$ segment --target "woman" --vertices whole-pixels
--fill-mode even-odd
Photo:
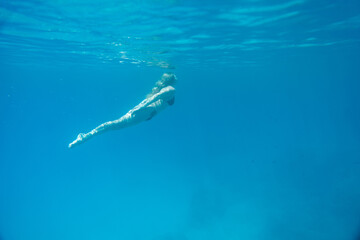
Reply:
[[[123,116],[117,120],[105,122],[89,132],[85,134],[81,133],[77,136],[76,140],[69,144],[69,149],[84,142],[95,136],[105,132],[109,130],[115,130],[131,126],[141,122],[149,120],[157,114],[168,106],[174,104],[175,96],[175,88],[173,87],[176,83],[177,79],[175,75],[171,73],[164,73],[161,78],[156,84],[151,93],[147,95],[146,99],[136,106]]]

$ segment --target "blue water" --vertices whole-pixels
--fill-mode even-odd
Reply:
[[[305,0],[182,1],[172,0],[52,0],[3,0],[0,4],[0,240],[61,240],[65,239],[114,240],[359,240],[360,234],[360,2],[356,0],[315,1]],[[79,132],[86,132],[106,121],[117,119],[141,101],[164,72],[174,72],[178,78],[176,103],[151,120],[129,128],[104,134],[73,149],[66,148]]]

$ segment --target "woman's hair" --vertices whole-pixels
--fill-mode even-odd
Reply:
[[[164,73],[161,78],[161,79],[156,82],[155,86],[150,93],[146,96],[148,98],[159,92],[160,92],[161,89],[168,86],[173,86],[176,84],[177,80],[175,74],[171,73]]]

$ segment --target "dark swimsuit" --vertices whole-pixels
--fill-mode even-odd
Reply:
[[[149,118],[145,120],[147,121],[153,118],[156,114],[157,113],[155,109],[152,113],[151,111],[151,114]],[[168,101],[168,103],[170,106],[174,104],[175,98],[176,97],[172,98],[172,99]]]

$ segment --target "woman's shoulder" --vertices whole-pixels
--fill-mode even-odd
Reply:
[[[168,86],[163,88],[160,90],[160,93],[163,92],[175,91],[175,88],[172,86]]]
[[[175,88],[172,86],[168,86],[163,88],[159,91],[159,92],[145,99],[137,106],[134,108],[138,108],[145,107],[154,102],[160,99],[165,99],[169,98],[175,94]]]

